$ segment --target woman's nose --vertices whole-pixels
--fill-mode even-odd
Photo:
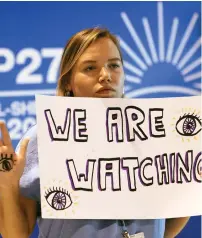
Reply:
[[[101,69],[99,77],[99,82],[105,81],[110,82],[111,80],[111,76],[109,70],[106,66],[103,66]]]

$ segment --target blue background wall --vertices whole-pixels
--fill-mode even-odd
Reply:
[[[163,97],[197,95],[201,94],[201,62],[201,27],[200,23],[201,9],[200,2],[92,2],[0,2],[0,121],[5,119],[15,146],[27,129],[35,123],[35,112],[34,95],[38,93],[54,94],[56,85],[59,64],[63,46],[71,35],[83,29],[99,25],[107,27],[120,37],[126,75],[125,92],[128,97]],[[188,238],[200,238],[200,217],[193,217],[179,237]],[[33,238],[38,232],[36,227]]]

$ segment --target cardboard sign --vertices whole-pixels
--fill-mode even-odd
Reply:
[[[202,119],[201,112],[201,96],[190,97],[153,99],[107,99],[85,98],[73,98],[49,96],[36,96],[38,139],[42,213],[42,218],[93,219],[138,219],[178,217],[202,214],[202,190],[200,174],[202,163],[201,140]]]

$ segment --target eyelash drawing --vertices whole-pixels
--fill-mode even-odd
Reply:
[[[176,123],[176,127],[175,125],[176,130],[180,135],[185,136],[193,136],[197,134],[201,131],[202,128],[200,128],[202,125],[201,119],[200,116],[193,113],[185,113],[184,115],[179,117],[178,121]],[[198,131],[196,131],[196,127],[197,128],[199,127]],[[184,123],[183,121],[184,119]]]
[[[190,114],[192,113],[186,113],[182,116],[180,116],[179,120],[185,117],[189,117],[188,116],[192,117],[192,116],[196,118],[200,121],[202,121],[202,120],[199,115],[198,115],[194,113]]]
[[[72,204],[72,200],[70,195],[67,190],[64,189],[60,187],[59,188],[55,187],[57,188],[52,187],[54,188],[49,188],[45,193],[45,197],[47,202],[53,209],[58,210],[64,210],[71,206]],[[49,199],[50,196],[52,200],[50,202]],[[55,194],[55,195],[52,194],[56,193]]]

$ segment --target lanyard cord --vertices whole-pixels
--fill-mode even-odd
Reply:
[[[125,238],[130,238],[130,236],[127,230],[127,228],[125,224],[125,221],[123,220],[118,221],[120,222],[122,229],[122,236]]]

